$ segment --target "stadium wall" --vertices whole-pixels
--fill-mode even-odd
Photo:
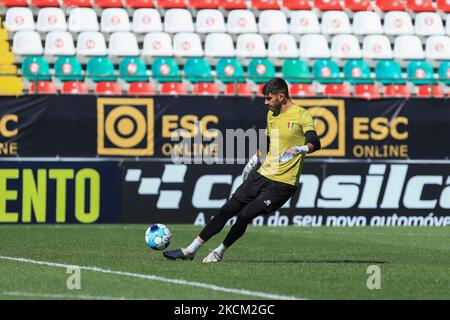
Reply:
[[[261,134],[266,126],[266,109],[261,98],[214,97],[194,97],[116,98],[108,97],[51,95],[53,96],[0,97],[0,223],[175,223],[204,224],[212,217],[241,182],[241,172],[248,155],[264,143]],[[297,102],[313,114],[323,149],[306,159],[297,194],[282,208],[270,216],[255,218],[254,225],[341,226],[444,226],[450,224],[450,185],[448,157],[450,153],[448,122],[450,115],[449,101],[444,99],[385,99],[374,101],[354,99],[298,99]]]

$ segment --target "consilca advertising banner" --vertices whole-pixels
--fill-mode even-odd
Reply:
[[[315,159],[308,159],[305,163],[297,193],[279,210],[265,217],[261,216],[253,220],[253,225],[285,226],[287,225],[310,226],[445,226],[450,224],[450,162],[424,163],[417,161],[384,161],[369,163],[365,161],[326,161]],[[241,174],[242,166],[234,165],[179,165],[168,163],[144,161],[140,162],[124,162],[123,167],[123,207],[121,221],[125,223],[186,223],[203,225],[222,207],[234,191],[242,182]]]
[[[74,157],[167,158],[174,154],[213,157],[240,158],[234,150],[243,146],[248,152],[244,155],[245,159],[259,146],[264,137],[267,109],[262,98],[226,97],[168,97],[138,98],[52,95],[48,96],[25,96],[17,98],[0,97],[0,157]],[[374,101],[354,99],[295,99],[296,103],[308,109],[314,118],[316,128],[322,143],[322,149],[310,156],[315,158],[378,159],[447,159],[450,153],[448,122],[450,118],[450,101],[445,99],[385,99]],[[180,144],[182,139],[191,141],[188,146]]]
[[[102,161],[94,162],[32,162],[0,161],[0,223],[81,223],[85,224],[98,223],[118,223],[120,216],[121,173],[118,163]]]

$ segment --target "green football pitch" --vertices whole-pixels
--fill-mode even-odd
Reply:
[[[0,299],[164,299],[175,300],[198,299],[251,299],[450,299],[450,228],[397,228],[365,227],[351,228],[257,227],[249,226],[245,235],[227,251],[223,262],[212,264],[202,264],[203,257],[221,242],[228,227],[202,247],[193,261],[166,261],[161,252],[152,250],[145,244],[144,235],[147,225],[0,225]],[[190,225],[168,225],[174,235],[169,249],[188,245],[202,228]]]

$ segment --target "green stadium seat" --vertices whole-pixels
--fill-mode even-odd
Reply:
[[[120,61],[119,68],[119,77],[123,79],[126,83],[139,82],[146,82],[150,79],[147,75],[147,70],[145,62],[141,59],[137,57],[125,57]]]
[[[22,63],[22,73],[23,77],[24,77],[30,81],[40,80],[42,81],[51,80],[50,71],[49,65],[46,59],[42,56],[29,56],[24,59]]]
[[[445,61],[441,63],[438,70],[439,77],[441,82],[448,86],[450,86],[450,61]]]
[[[152,73],[152,77],[159,82],[163,83],[168,82],[181,82],[181,75],[178,63],[173,57],[159,57],[154,60],[151,69]]]
[[[251,60],[248,66],[248,70],[247,71],[249,79],[253,81],[257,84],[261,84],[267,82],[272,79],[275,75],[275,68],[272,62],[269,59],[257,58]]]
[[[416,85],[425,85],[432,84],[436,81],[433,80],[433,69],[431,65],[426,61],[418,60],[414,60],[409,63],[407,67],[407,76],[410,80],[409,81]]]
[[[214,78],[211,75],[211,67],[209,63],[206,59],[202,58],[193,57],[187,59],[184,64],[184,78],[193,83],[198,83],[213,82]]]
[[[114,73],[114,65],[110,58],[104,57],[91,57],[87,64],[86,74],[92,81],[97,82],[112,82],[116,81],[117,77]]]
[[[396,62],[392,60],[380,60],[375,67],[376,80],[380,82],[385,85],[392,84],[405,84],[405,80],[402,77],[402,71],[400,65]]]
[[[313,77],[318,80],[322,84],[339,84],[343,82],[339,75],[339,67],[336,62],[329,59],[319,59],[314,63],[313,68]]]
[[[216,73],[218,80],[226,84],[231,83],[245,83],[246,81],[244,74],[244,70],[242,65],[237,58],[222,58],[217,61],[216,68]]]
[[[76,57],[67,56],[63,56],[56,59],[54,67],[55,77],[59,79],[59,80],[63,82],[72,81],[83,81],[83,75],[81,63]]]
[[[298,59],[286,59],[281,68],[282,74],[286,81],[292,84],[303,83],[312,83],[312,80],[310,70],[306,62],[302,60]]]
[[[359,84],[370,84],[374,82],[370,77],[370,68],[367,62],[360,60],[348,60],[345,64],[343,70],[344,76],[352,85]]]

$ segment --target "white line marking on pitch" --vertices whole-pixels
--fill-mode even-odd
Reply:
[[[9,296],[32,297],[45,298],[58,299],[62,299],[67,298],[72,299],[76,299],[99,300],[138,300],[138,299],[132,298],[119,297],[99,296],[86,295],[66,294],[51,293],[25,292],[5,291],[1,292],[0,290],[0,296]],[[145,299],[139,299],[140,300],[147,300]]]
[[[72,265],[60,263],[56,263],[45,261],[41,261],[24,258],[4,256],[0,255],[0,259],[33,264],[64,268],[71,267],[76,267],[82,270],[85,270],[103,273],[125,276],[168,283],[202,288],[217,291],[257,297],[268,299],[283,300],[302,300],[303,298],[292,296],[287,296],[255,291],[240,289],[223,287],[206,283],[189,281],[181,279],[174,279],[153,275],[140,274],[127,272],[117,271],[96,267]]]

